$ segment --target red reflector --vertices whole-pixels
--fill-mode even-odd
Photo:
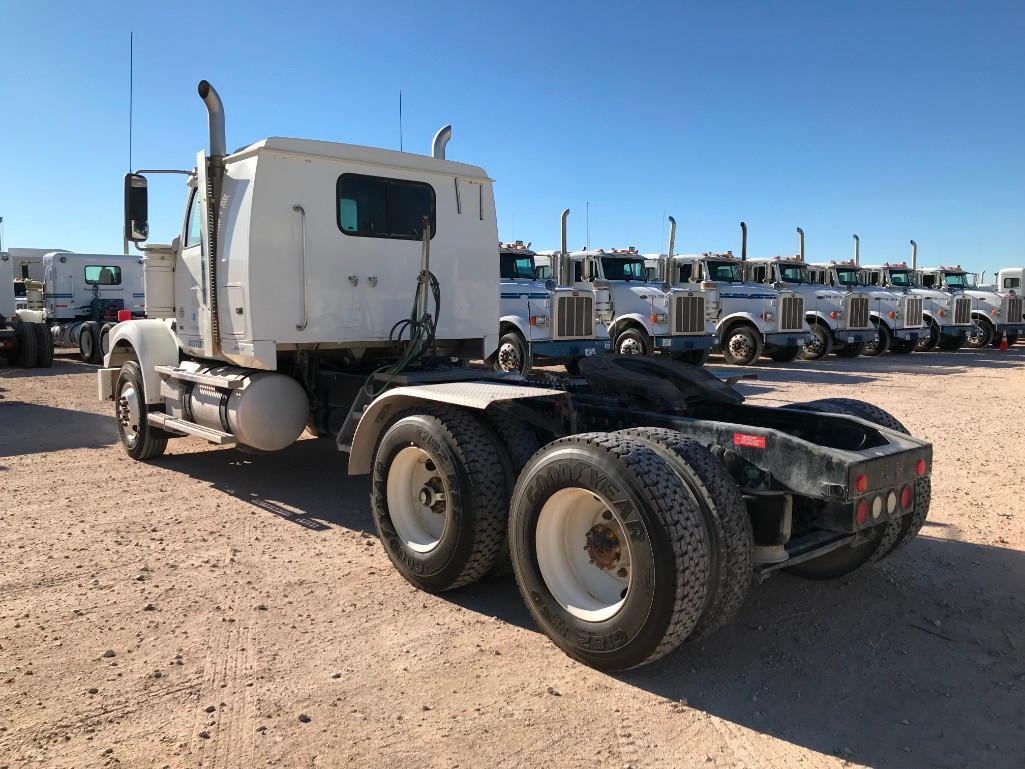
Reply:
[[[924,459],[921,459],[916,462],[915,469],[916,474],[920,477],[924,476],[926,471],[926,463]]]
[[[869,507],[866,500],[861,500],[858,504],[856,510],[856,521],[859,526],[867,523],[869,515]]]
[[[912,494],[910,486],[906,486],[902,489],[900,499],[901,507],[905,509],[910,508],[912,503]]]
[[[126,310],[122,309],[117,311],[117,321],[120,322],[127,321],[132,319],[132,315],[131,310]]]
[[[766,449],[766,437],[762,436],[739,433],[734,433],[733,442],[735,446],[762,449]]]
[[[863,493],[867,490],[868,484],[868,480],[866,474],[859,474],[856,479],[855,486],[856,490],[859,494]]]

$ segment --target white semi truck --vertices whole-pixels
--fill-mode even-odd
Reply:
[[[15,280],[27,280],[44,282],[44,256],[49,253],[58,252],[68,252],[64,249],[28,248],[9,248],[7,252],[13,264],[13,276]]]
[[[438,132],[431,157],[328,142],[270,138],[227,154],[221,100],[205,80],[198,88],[209,114],[210,152],[200,152],[188,178],[181,234],[168,246],[141,246],[158,263],[146,273],[147,296],[162,295],[160,316],[117,323],[98,380],[98,396],[110,406],[124,450],[133,460],[155,460],[177,436],[195,436],[217,445],[271,451],[287,448],[307,427],[332,438],[347,456],[350,475],[370,474],[371,511],[386,553],[402,576],[418,588],[436,593],[473,583],[509,558],[522,595],[539,627],[571,657],[607,671],[632,668],[660,658],[689,638],[704,637],[729,620],[745,599],[750,583],[782,569],[810,578],[835,578],[884,557],[917,535],[928,511],[932,449],[883,411],[860,401],[826,400],[775,408],[748,404],[731,385],[698,368],[660,357],[600,355],[582,359],[580,378],[550,374],[533,379],[465,364],[465,359],[490,357],[499,344],[499,264],[493,257],[497,228],[491,178],[480,168],[445,159],[448,131]],[[146,176],[126,176],[125,235],[138,245],[148,238]]]
[[[832,352],[841,357],[857,357],[876,336],[871,320],[869,299],[865,294],[854,290],[854,286],[833,284],[814,280],[812,268],[804,258],[804,232],[798,228],[800,250],[798,255],[765,259],[751,259],[746,262],[746,274],[751,282],[778,287],[785,287],[804,297],[805,318],[811,331],[810,341],[802,348],[801,357],[810,360],[820,359]]]
[[[83,361],[99,364],[107,348],[109,331],[117,321],[119,313],[129,312],[132,317],[141,318],[145,313],[145,299],[141,259],[137,256],[121,254],[89,254],[66,252],[53,252],[43,256],[43,274],[45,315],[57,346],[77,347]]]
[[[955,297],[955,301],[970,299],[972,324],[964,345],[976,349],[992,345],[997,346],[1005,336],[1009,344],[1015,343],[1020,335],[1025,333],[1025,320],[1023,316],[1023,299],[1019,292],[1012,290],[1001,292],[982,289],[976,285],[976,274],[965,271],[960,265],[920,269],[919,279],[923,286],[944,291]]]
[[[44,315],[41,310],[18,306],[15,293],[15,261],[9,252],[0,252],[0,355],[12,364],[25,368],[48,367],[52,365],[54,353],[53,340],[44,321]]]
[[[501,293],[500,337],[498,347],[491,360],[496,370],[528,374],[536,357],[547,363],[562,363],[571,371],[577,371],[579,359],[610,351],[612,345],[604,322],[596,318],[592,292],[536,278],[535,253],[521,241],[499,245]]]

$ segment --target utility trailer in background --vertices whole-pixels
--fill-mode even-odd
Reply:
[[[189,177],[182,234],[169,246],[143,247],[175,265],[146,282],[173,299],[163,317],[121,322],[110,333],[110,351],[98,376],[99,399],[110,402],[123,447],[134,460],[153,460],[179,435],[264,451],[287,448],[306,428],[335,441],[349,459],[349,474],[370,474],[371,512],[389,559],[412,585],[436,593],[470,584],[510,560],[521,593],[539,627],[573,658],[602,669],[619,670],[645,664],[731,620],[753,581],[782,569],[811,578],[835,578],[885,556],[915,536],[928,514],[932,448],[875,406],[841,398],[774,408],[747,405],[733,387],[700,369],[662,357],[603,355],[582,358],[578,376],[524,376],[468,366],[465,360],[491,357],[498,345],[498,262],[480,255],[494,252],[497,230],[491,182],[482,169],[445,159],[446,129],[436,136],[431,157],[324,142],[269,139],[227,155],[221,101],[205,80],[198,90],[209,112],[211,145]],[[146,179],[131,173],[126,179],[126,235],[137,243],[147,239]]]

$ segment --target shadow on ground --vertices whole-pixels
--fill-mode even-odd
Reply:
[[[841,580],[814,583],[783,575],[753,587],[747,604],[733,623],[704,642],[686,645],[658,663],[615,678],[651,693],[675,700],[686,699],[690,706],[751,729],[823,753],[882,769],[980,766],[1021,768],[1025,759],[1025,553],[924,536],[883,562]],[[372,533],[367,479],[347,477],[344,458],[330,441],[308,440],[276,455],[245,455],[233,450],[164,457],[158,464],[198,478],[263,510],[318,532],[334,525]],[[456,605],[523,627],[536,629],[511,577],[490,579],[444,596]],[[966,735],[960,714],[970,710],[986,714],[982,727]],[[942,527],[927,526],[926,533],[941,533]],[[535,643],[548,643],[540,634]]]
[[[82,411],[16,401],[0,400],[0,456],[12,456],[59,451],[69,449],[105,447],[116,443],[118,439],[115,423],[111,417]]]

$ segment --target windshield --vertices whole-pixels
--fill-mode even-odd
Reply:
[[[857,269],[849,268],[837,268],[836,271],[838,283],[845,286],[851,286],[862,285],[861,275]]]
[[[724,261],[710,261],[705,264],[709,280],[715,281],[734,282],[743,282],[743,277],[742,265],[738,262]]]
[[[944,273],[944,282],[946,286],[953,288],[970,288],[970,282],[967,274],[963,273]]]
[[[615,281],[645,280],[645,264],[643,258],[633,259],[627,259],[607,257],[602,257],[602,265],[605,279]]]
[[[803,265],[787,265],[779,264],[779,271],[782,282],[797,284],[811,282],[807,267]]]
[[[511,254],[500,254],[500,276],[504,279],[526,279],[531,280],[535,277],[533,260],[531,256]]]
[[[912,283],[910,273],[908,270],[890,270],[889,275],[889,284],[896,286],[910,286]]]

